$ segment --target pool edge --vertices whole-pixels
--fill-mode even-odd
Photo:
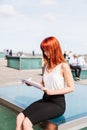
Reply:
[[[0,98],[0,104],[1,104],[15,111],[20,112],[23,110],[22,108],[17,106],[18,105],[13,104],[8,101],[4,99]]]

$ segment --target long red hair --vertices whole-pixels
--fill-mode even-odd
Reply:
[[[60,43],[59,42],[55,37],[51,36],[52,37],[48,37],[44,39],[41,43],[40,47],[43,53],[44,62],[45,66],[48,62],[49,68],[53,67],[52,68],[58,64],[63,63],[61,62],[66,62],[63,55],[62,50],[60,46]],[[50,58],[49,61],[47,57],[44,53],[45,49],[46,50],[48,51],[50,55]]]

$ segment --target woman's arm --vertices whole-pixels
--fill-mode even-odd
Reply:
[[[64,88],[56,90],[50,90],[46,88],[43,88],[43,91],[47,93],[49,95],[57,95],[58,93],[58,95],[62,94],[66,94],[71,92],[74,91],[74,81],[72,75],[71,70],[68,64],[67,63],[63,63],[61,67],[61,71],[65,81],[65,85],[66,85]]]

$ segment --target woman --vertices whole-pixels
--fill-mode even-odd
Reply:
[[[17,119],[17,121],[16,130],[33,130],[33,125],[34,125],[41,122],[57,117],[62,115],[65,111],[66,106],[64,94],[66,94],[72,92],[74,89],[74,83],[69,65],[66,62],[63,56],[61,48],[59,42],[56,38],[52,36],[53,37],[48,37],[43,40],[40,46],[43,54],[44,64],[44,71],[42,83],[43,86],[42,91],[44,91],[44,94],[42,99],[33,103],[25,109],[25,110],[18,114]]]

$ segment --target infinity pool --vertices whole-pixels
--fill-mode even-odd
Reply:
[[[62,120],[58,118],[58,119],[51,120],[59,126],[60,125],[61,127],[61,124],[66,124],[70,121],[75,121],[77,118],[77,120],[82,118],[83,117],[87,117],[87,86],[85,85],[81,85],[77,84],[75,85],[75,89],[74,93],[69,93],[71,94],[66,95],[66,102],[67,106],[66,111],[63,116]],[[27,107],[27,105],[31,104],[33,101],[37,100],[42,97],[43,93],[40,90],[36,89],[33,87],[30,88],[24,85],[16,85],[14,86],[15,85],[11,86],[0,87],[0,99],[6,100],[7,102],[11,102],[10,103],[15,105],[23,109]],[[0,106],[0,130],[15,130],[15,128],[7,129],[6,127],[8,126],[5,124],[13,123],[14,125],[10,126],[12,127],[15,127],[15,120],[16,118],[17,112],[15,113],[14,111],[10,110],[10,112],[7,111],[9,111],[7,107],[6,109],[4,106]],[[86,125],[85,125],[83,126],[83,124],[82,125],[83,127],[82,127],[81,126],[79,130],[81,130],[81,127],[82,128],[84,128],[85,129],[83,130],[87,130],[87,128],[85,128],[84,127],[85,127],[87,126],[87,122],[86,120]],[[39,130],[40,129],[35,127],[35,129]],[[9,114],[12,112],[12,116]],[[83,122],[79,122],[79,124],[81,123]],[[4,108],[3,110],[2,107],[4,107]],[[3,111],[6,110],[6,112]],[[6,116],[7,114],[7,118]],[[9,116],[10,115],[10,118]],[[3,125],[4,124],[6,125]],[[5,128],[2,128],[3,127]]]

